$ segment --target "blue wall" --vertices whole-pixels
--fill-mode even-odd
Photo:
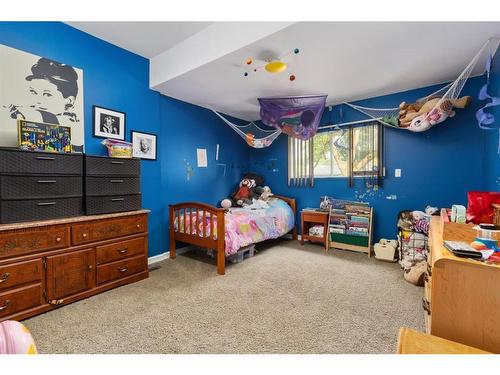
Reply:
[[[126,140],[130,140],[130,130],[144,131],[158,135],[158,161],[141,161],[143,206],[151,210],[149,222],[149,256],[155,255],[168,250],[167,210],[166,204],[182,200],[197,200],[214,203],[223,198],[239,179],[239,168],[229,168],[225,177],[214,164],[214,151],[216,142],[221,144],[221,162],[232,160],[234,166],[240,166],[248,161],[248,151],[241,140],[209,111],[196,106],[174,100],[149,89],[149,63],[146,59],[59,22],[0,22],[0,43],[80,68],[84,70],[85,139],[86,153],[103,156],[105,152],[100,139],[92,137],[92,106],[97,105],[126,112],[127,118]],[[209,152],[209,168],[199,169],[194,166],[194,178],[187,182],[183,159],[195,165],[196,147],[207,147]]]
[[[414,133],[404,130],[385,128],[385,158],[386,176],[383,181],[383,187],[378,191],[368,191],[363,185],[362,179],[356,179],[354,188],[349,188],[347,178],[316,178],[314,188],[288,188],[287,183],[287,138],[281,135],[268,149],[254,150],[251,155],[251,167],[265,176],[266,182],[277,193],[297,198],[299,208],[318,206],[320,197],[326,195],[344,199],[355,199],[365,194],[360,200],[370,202],[374,209],[374,234],[376,239],[383,237],[395,238],[396,230],[396,219],[398,212],[404,209],[424,209],[426,205],[449,207],[453,204],[466,204],[466,192],[470,190],[482,190],[484,186],[484,175],[482,151],[484,144],[484,132],[477,127],[474,115],[480,104],[475,99],[466,110],[457,110],[457,116],[422,133]],[[402,101],[411,102],[434,91],[439,87],[430,87],[364,100],[358,103],[363,106],[383,108],[395,107]],[[469,80],[462,94],[475,97],[484,80],[483,76]],[[367,118],[344,105],[342,109],[342,123]],[[330,113],[326,108],[322,121],[323,125],[339,122],[340,109],[337,105]],[[273,159],[277,160],[277,171],[273,172],[268,168]],[[402,168],[402,178],[394,178],[394,168]],[[393,194],[397,196],[397,200],[389,200],[385,198]]]

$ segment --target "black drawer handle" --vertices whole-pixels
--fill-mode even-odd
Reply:
[[[0,278],[0,283],[3,283],[7,281],[10,275],[10,273],[4,273]]]
[[[36,157],[37,160],[41,160],[52,161],[56,159],[53,157],[49,157],[40,156]]]
[[[119,250],[117,251],[121,254],[123,254],[127,253],[128,250],[129,249],[126,248],[122,249]]]
[[[111,183],[122,183],[125,181],[123,180],[110,180]]]
[[[112,164],[124,164],[124,162],[122,161],[111,161]]]
[[[116,202],[120,201],[124,201],[124,198],[114,198],[112,199],[111,200],[111,201]]]
[[[36,204],[38,205],[36,206],[49,206],[56,205],[56,202],[41,202]]]
[[[40,184],[47,183],[55,183],[58,181],[54,180],[38,180],[37,183],[42,183]]]
[[[2,311],[6,309],[10,304],[11,302],[10,300],[6,300],[3,306],[0,307],[0,311]]]

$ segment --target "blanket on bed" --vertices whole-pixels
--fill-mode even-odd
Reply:
[[[241,248],[248,245],[270,239],[275,239],[284,235],[293,229],[295,222],[294,214],[289,205],[281,199],[273,198],[268,202],[270,207],[263,209],[257,209],[253,210],[244,208],[232,208],[229,212],[225,214],[225,251],[226,255],[230,255],[234,254]],[[205,220],[205,236],[210,236],[210,219],[208,214],[203,219],[200,211],[198,214],[193,216],[193,226],[200,237],[203,236],[203,223]],[[191,234],[191,220],[188,214],[186,218],[182,215],[174,220],[174,231],[184,232],[184,220],[186,220],[186,232]],[[214,233],[216,227],[216,219],[214,216]],[[213,239],[216,239],[216,232]]]

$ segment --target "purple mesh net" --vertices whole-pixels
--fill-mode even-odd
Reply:
[[[300,96],[286,97],[264,98],[259,98],[261,120],[266,125],[281,129],[283,133],[299,139],[306,140],[314,136],[317,131],[325,105],[327,95],[318,95],[316,96]]]

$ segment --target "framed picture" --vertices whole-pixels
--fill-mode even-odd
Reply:
[[[93,105],[93,122],[94,130],[93,134],[95,137],[115,139],[121,140],[125,140],[126,119],[126,115],[125,113],[109,109]]]
[[[150,160],[157,160],[157,136],[153,134],[146,133],[133,131],[131,133],[131,138],[133,146],[133,157]]]

